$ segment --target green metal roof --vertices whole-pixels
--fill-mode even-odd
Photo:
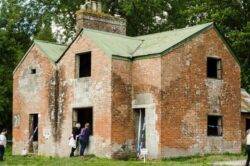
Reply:
[[[105,53],[111,56],[114,55],[129,58],[155,54],[159,54],[171,48],[177,44],[206,28],[211,26],[214,23],[206,23],[208,24],[203,24],[186,28],[169,31],[158,33],[142,36],[134,37],[130,37],[107,32],[100,31],[88,29],[83,29],[81,34],[90,37],[99,47],[105,51]]]
[[[203,24],[176,30],[169,31],[147,35],[143,36],[133,37],[107,32],[89,29],[83,29],[80,34],[81,35],[89,37],[95,43],[108,55],[118,57],[129,59],[150,55],[155,55],[163,53],[163,52],[172,48],[176,45],[184,41],[190,37],[205,29],[214,23],[206,23],[208,24]],[[70,46],[62,45],[48,42],[39,40],[34,40],[34,44],[38,46],[48,57],[50,59],[54,62],[58,62],[63,55]]]
[[[111,56],[113,55],[117,55],[129,58],[131,58],[136,49],[139,47],[142,41],[132,37],[111,33],[100,31],[89,29],[85,29],[82,31],[82,35],[85,35],[90,38],[107,54]]]
[[[212,25],[212,23],[206,23],[208,24],[203,24],[186,28],[169,31],[158,33],[143,36],[135,37],[138,39],[143,40],[143,42],[139,49],[133,54],[133,57],[145,55],[155,54],[159,54],[170,48],[184,40],[202,30]]]
[[[66,50],[67,46],[53,43],[45,41],[38,40],[34,40],[34,44],[38,46],[48,57],[50,59],[54,62],[56,62],[61,56],[64,52]]]

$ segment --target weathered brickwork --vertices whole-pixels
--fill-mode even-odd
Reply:
[[[60,76],[62,79],[62,85],[67,86],[67,91],[65,92],[66,98],[63,104],[64,110],[64,122],[61,127],[64,132],[62,134],[62,138],[59,144],[58,153],[60,155],[68,155],[68,149],[67,145],[65,145],[71,132],[72,124],[72,112],[74,108],[78,108],[93,107],[93,136],[90,143],[91,149],[89,149],[90,153],[93,153],[99,156],[107,156],[107,157],[111,155],[111,58],[103,54],[103,52],[98,48],[87,38],[79,36],[76,40],[71,46],[61,60],[58,65],[62,72]],[[88,52],[91,51],[91,57],[92,61],[91,68],[91,77],[77,78],[76,73],[76,54],[81,53]]]
[[[23,149],[28,149],[29,131],[29,114],[38,114],[39,121],[39,125],[38,130],[40,134],[38,136],[39,149],[38,151],[40,155],[50,155],[54,154],[55,150],[54,143],[54,139],[52,134],[53,126],[53,121],[49,120],[50,94],[51,81],[55,67],[51,61],[50,62],[40,49],[34,46],[30,51],[15,73],[13,79],[13,154],[21,154]],[[36,68],[37,74],[33,75],[29,72],[32,68]],[[48,137],[45,133],[49,133]],[[48,147],[50,147],[48,151]]]
[[[162,121],[161,126],[162,156],[166,156],[187,155],[199,153],[224,152],[228,151],[233,152],[239,152],[241,144],[240,139],[240,68],[233,57],[221,40],[214,29],[210,29],[176,49],[172,51],[162,58]],[[207,114],[216,115],[221,115],[223,119],[223,137],[207,137]],[[207,78],[206,63],[207,57],[214,57],[221,58],[222,62],[222,80],[210,79]],[[211,101],[218,100],[219,106]],[[218,108],[217,110],[213,108]]]
[[[39,123],[38,154],[46,155],[69,156],[68,138],[71,134],[73,123],[73,110],[79,108],[93,108],[93,132],[87,152],[98,156],[109,157],[123,145],[127,145],[134,150],[136,136],[135,109],[145,108],[146,134],[146,146],[149,151],[149,157],[154,158],[196,154],[201,153],[239,152],[241,145],[241,133],[240,100],[240,67],[214,29],[210,28],[190,39],[183,44],[167,53],[163,56],[147,57],[131,60],[117,59],[105,54],[88,36],[79,35],[56,64],[49,61],[38,48],[33,47],[14,74],[13,123],[13,154],[20,154],[28,140],[29,134],[29,113],[39,113]],[[217,115],[222,116],[223,135],[216,137],[207,136],[207,115]],[[77,54],[91,52],[91,76],[78,78]],[[222,79],[207,79],[207,57],[213,57],[220,58],[222,62]],[[29,71],[34,66],[37,70],[37,75],[31,75]]]
[[[78,33],[82,28],[94,29],[97,30],[104,31],[121,34],[124,35],[126,34],[126,20],[122,18],[116,17],[102,13],[90,12],[92,11],[79,10],[76,14],[76,19],[77,25],[76,25]]]
[[[132,101],[132,88],[131,79],[132,77],[131,72],[132,64],[130,61],[112,60],[112,125],[111,127],[112,131],[112,136],[113,152],[121,148],[122,145],[127,145],[133,148],[134,148],[135,129],[135,125],[134,120],[131,99]]]
[[[161,126],[161,70],[161,58],[155,58],[151,59],[145,59],[133,61],[132,68],[133,102],[133,108],[145,108],[146,120],[146,147],[150,149],[149,154],[152,157],[158,157],[160,153],[160,148]]]

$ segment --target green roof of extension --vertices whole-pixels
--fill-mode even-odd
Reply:
[[[45,41],[38,40],[34,40],[34,44],[38,46],[47,56],[48,58],[54,62],[55,62],[59,59],[66,49],[67,47],[66,45],[62,45],[58,44]]]
[[[159,54],[169,49],[188,38],[204,29],[214,24],[212,23],[208,23],[185,28],[169,31],[158,33],[143,36],[133,37],[106,32],[88,29],[83,29],[81,34],[90,37],[100,48],[104,50],[105,53],[111,56],[114,55],[129,58],[137,57],[141,56]]]

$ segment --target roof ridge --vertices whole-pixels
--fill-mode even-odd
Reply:
[[[34,43],[36,43],[36,41],[45,43],[57,45],[64,46],[69,46],[65,44],[61,44],[54,42],[46,41],[44,40],[34,39]]]
[[[213,22],[210,22],[208,23],[200,24],[196,25],[187,27],[181,28],[170,30],[159,32],[145,35],[137,36],[134,37],[137,38],[144,37],[153,36],[157,34],[169,32],[178,31],[192,28],[203,25],[204,25],[208,24],[206,25],[209,26],[213,24]]]
[[[97,33],[109,35],[108,34],[112,35],[111,34],[114,36],[115,36],[128,39],[133,40],[141,40],[134,37],[125,35],[123,35],[119,34],[110,32],[103,31],[91,29],[85,28],[83,28],[83,33],[85,30],[89,31],[93,31]]]

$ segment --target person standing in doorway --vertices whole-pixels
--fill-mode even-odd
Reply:
[[[0,135],[0,161],[3,161],[4,157],[4,154],[7,142],[6,139],[7,130],[5,129],[3,129]]]
[[[86,123],[84,129],[83,127],[79,136],[80,148],[80,156],[83,156],[84,154],[85,149],[89,142],[90,131],[89,127],[90,129],[90,124],[88,123]]]
[[[246,166],[249,166],[250,158],[250,129],[247,130],[246,143],[246,147],[247,157]]]

